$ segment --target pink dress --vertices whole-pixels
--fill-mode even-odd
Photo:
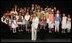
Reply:
[[[49,14],[48,17],[50,22],[53,22],[54,21],[54,17],[53,14]]]
[[[49,28],[54,28],[54,22],[53,24],[54,18],[53,14],[49,14],[48,16],[49,20]]]

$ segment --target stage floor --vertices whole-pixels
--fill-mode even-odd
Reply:
[[[71,42],[71,39],[49,39],[41,40],[37,39],[35,42]],[[1,42],[33,42],[32,40],[28,39],[1,39]]]

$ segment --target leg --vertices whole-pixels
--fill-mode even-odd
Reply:
[[[55,22],[55,31],[56,33],[57,25],[56,20]]]
[[[35,33],[34,41],[36,41],[37,37],[37,30],[34,31]]]
[[[16,33],[16,29],[15,27],[15,31]]]
[[[13,29],[13,34],[14,32],[14,27]]]
[[[34,40],[34,27],[32,25],[32,39],[30,40]]]
[[[70,33],[70,29],[67,29],[67,32]]]
[[[59,22],[57,22],[57,32],[59,32]]]
[[[42,26],[40,24],[40,29],[42,29]]]
[[[19,24],[18,26],[18,31],[19,29]]]
[[[22,24],[21,26],[21,31],[22,29]]]
[[[26,32],[27,30],[27,20],[26,22]]]
[[[63,34],[63,30],[62,28],[62,32]]]
[[[22,26],[21,24],[21,31],[23,31]]]
[[[64,28],[64,33],[66,33],[65,30]]]

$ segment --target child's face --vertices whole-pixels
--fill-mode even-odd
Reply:
[[[45,16],[44,19],[45,21]]]
[[[67,16],[70,17],[70,15]]]
[[[28,15],[30,13],[25,14]]]
[[[65,16],[65,14],[62,15]]]
[[[48,9],[51,10],[51,8]]]
[[[14,19],[15,21],[15,16]]]
[[[37,11],[40,12],[40,10]]]
[[[43,10],[43,8],[40,9]]]
[[[19,8],[18,9],[19,11]]]
[[[9,16],[6,17],[9,18]]]
[[[57,10],[57,13],[59,13],[59,10]]]
[[[37,4],[34,5],[37,7]]]
[[[34,7],[34,4],[32,4],[32,7]]]
[[[20,15],[22,14],[20,13],[19,13]]]
[[[48,9],[48,6],[47,7]]]
[[[36,17],[36,14],[34,14],[34,17]]]
[[[56,7],[54,7],[54,10],[56,10]]]

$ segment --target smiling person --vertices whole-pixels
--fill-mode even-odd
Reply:
[[[25,20],[26,26],[26,31],[28,31],[28,25],[30,17],[29,12],[27,12],[25,16]]]
[[[17,32],[16,29],[18,27],[16,18],[15,15],[12,23],[13,33],[16,33]]]
[[[55,32],[59,32],[59,27],[61,18],[60,17],[60,11],[58,9],[55,15]]]
[[[37,30],[39,21],[38,16],[37,18],[35,13],[34,12],[34,16],[32,20],[32,30],[31,28],[32,32],[32,39],[30,40],[35,41],[36,41],[37,37]]]

